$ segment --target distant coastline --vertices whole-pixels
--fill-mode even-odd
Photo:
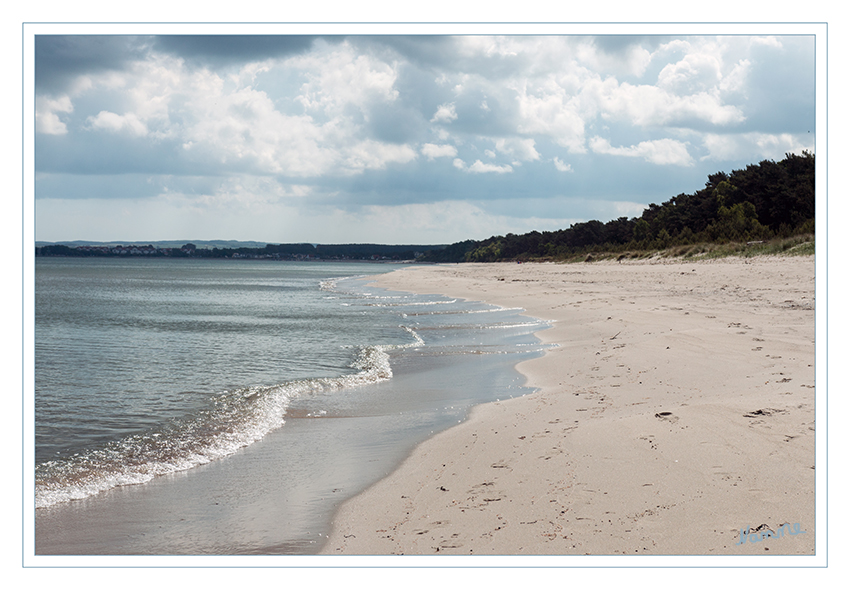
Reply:
[[[444,249],[445,245],[392,245],[370,244],[343,244],[331,245],[304,243],[288,244],[266,244],[254,242],[181,242],[113,243],[77,241],[79,242],[50,243],[36,242],[35,255],[43,257],[123,257],[178,258],[296,260],[302,261],[319,260],[347,261],[413,261],[424,259],[430,252]],[[222,245],[229,243],[232,247]]]
[[[179,248],[188,243],[194,244],[200,248],[263,248],[270,242],[245,240],[247,241],[222,239],[210,240],[184,239],[180,240],[112,240],[108,241],[82,240],[35,241],[35,247],[62,245],[71,247],[90,246],[114,246],[132,244],[146,244],[161,248]]]

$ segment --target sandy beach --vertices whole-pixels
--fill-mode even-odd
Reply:
[[[815,545],[815,261],[807,257],[570,264],[471,264],[412,267],[381,276],[375,284],[394,290],[442,294],[528,310],[526,314],[552,322],[538,337],[553,346],[544,356],[518,365],[535,394],[476,407],[468,420],[426,441],[392,474],[342,505],[336,516],[324,554],[593,555],[812,555]]]

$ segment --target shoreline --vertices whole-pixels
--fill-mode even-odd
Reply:
[[[392,472],[420,441],[463,420],[474,405],[519,394],[522,377],[503,356],[528,358],[540,351],[531,333],[539,324],[518,318],[516,309],[482,314],[475,311],[495,311],[487,306],[385,291],[364,285],[376,277],[363,266],[355,277],[326,275],[328,291],[310,287],[311,298],[325,303],[321,309],[361,328],[345,340],[356,343],[326,367],[339,367],[339,375],[316,376],[315,389],[288,399],[281,427],[223,457],[191,468],[160,475],[143,484],[120,484],[85,497],[34,509],[36,555],[315,555],[327,536],[336,506]],[[386,378],[383,351],[392,348],[392,378]],[[303,379],[275,384],[276,391],[303,387]],[[364,388],[349,381],[358,374],[368,382]],[[430,334],[427,343],[419,338],[416,329]],[[322,331],[322,342],[331,343],[332,339]],[[403,309],[414,315],[405,321]]]
[[[523,307],[526,314],[551,322],[551,327],[536,334],[543,344],[558,344],[542,356],[516,365],[535,392],[522,397],[475,406],[466,421],[425,441],[390,475],[337,508],[331,533],[320,553],[335,555],[447,554],[464,555],[777,555],[814,554],[814,375],[814,257],[577,264],[489,264],[410,267],[377,277],[375,285],[394,290],[465,298],[507,307]]]

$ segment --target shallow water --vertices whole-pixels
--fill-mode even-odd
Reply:
[[[313,553],[320,547],[336,505],[390,472],[422,439],[463,419],[473,405],[526,393],[514,364],[543,351],[533,332],[545,326],[515,310],[504,310],[478,303],[379,291],[363,276],[393,269],[388,265],[225,261],[42,259],[36,267],[36,495],[36,552],[46,554],[231,554]]]

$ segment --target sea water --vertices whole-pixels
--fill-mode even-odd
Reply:
[[[400,268],[394,264],[89,258],[37,258],[35,278],[35,458],[36,551],[40,553],[161,554],[311,553],[319,549],[337,504],[389,473],[419,441],[463,419],[474,404],[526,394],[515,364],[544,350],[533,334],[545,325],[514,310],[440,296],[389,292],[370,285],[371,276]]]

